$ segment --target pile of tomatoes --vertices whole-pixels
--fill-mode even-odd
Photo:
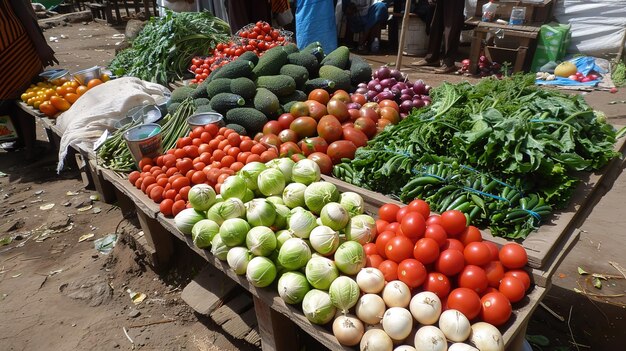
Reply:
[[[294,103],[289,112],[281,115],[275,120],[266,123],[262,131],[255,139],[277,147],[281,157],[292,157],[295,161],[307,157],[318,163],[323,174],[331,174],[332,166],[340,162],[342,158],[352,159],[358,147],[366,146],[367,142],[386,126],[390,124],[396,124],[400,121],[399,106],[394,100],[384,100],[378,103],[374,102],[368,102],[363,94],[349,94],[341,89],[330,95],[325,89],[314,89],[309,95],[307,101]]]
[[[385,204],[379,208],[377,224],[377,236],[375,241],[364,245],[368,266],[375,267],[382,271],[386,281],[400,280],[416,291],[429,291],[437,294],[445,308],[459,310],[471,320],[482,320],[497,326],[504,324],[509,320],[512,310],[511,304],[521,301],[530,287],[531,281],[528,273],[522,269],[527,263],[527,254],[523,246],[510,242],[499,249],[493,242],[483,241],[480,231],[475,226],[467,226],[465,214],[455,210],[446,211],[439,215],[430,213],[429,205],[424,200],[416,199],[404,208],[394,204]]]
[[[153,159],[144,157],[139,163],[140,171],[134,171],[129,174],[129,181],[136,187],[144,192],[156,203],[160,203],[160,212],[167,216],[174,215],[188,207],[188,193],[192,185],[201,184],[209,184],[218,194],[224,180],[238,171],[246,164],[253,162],[267,162],[279,156],[275,148],[266,146],[246,136],[242,136],[230,129],[224,127],[220,128],[213,124],[202,127],[196,127],[185,137],[179,139],[175,148]]]
[[[219,43],[212,52],[212,56],[204,58],[197,56],[192,59],[192,63],[189,69],[195,76],[190,83],[200,83],[205,80],[212,71],[224,65],[240,56],[245,52],[252,51],[259,57],[267,50],[276,46],[283,45],[288,42],[279,30],[274,28],[267,22],[260,21],[255,24],[250,24],[242,29],[235,35],[234,39],[227,43]]]
[[[85,86],[74,80],[60,80],[58,85],[48,82],[41,82],[31,85],[21,96],[22,101],[36,109],[38,109],[48,117],[53,118],[60,112],[66,111],[80,96],[93,87],[102,83],[108,80],[108,76],[103,75],[102,79],[93,79]]]

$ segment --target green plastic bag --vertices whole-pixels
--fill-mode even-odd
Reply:
[[[551,61],[558,62],[565,56],[571,39],[570,24],[561,24],[552,22],[554,23],[542,25],[540,31],[537,42],[537,47],[532,62],[531,71],[537,72],[540,67]]]

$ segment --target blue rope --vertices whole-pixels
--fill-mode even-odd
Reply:
[[[483,192],[479,190],[472,188],[463,186],[462,189],[482,195],[488,197],[501,201],[509,202],[507,199],[499,196],[488,193]]]
[[[522,209],[528,213],[538,221],[540,222],[541,220],[541,216],[537,213],[531,210],[526,209]]]

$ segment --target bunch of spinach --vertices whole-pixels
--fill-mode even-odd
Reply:
[[[593,111],[579,95],[570,96],[555,91],[536,88],[533,75],[517,75],[504,79],[484,79],[476,85],[445,83],[431,92],[434,104],[415,111],[397,125],[386,129],[363,148],[359,148],[354,159],[335,166],[334,175],[346,181],[409,201],[417,196],[430,199],[431,207],[441,210],[441,205],[433,201],[442,201],[449,193],[458,196],[442,210],[458,207],[467,214],[473,210],[472,222],[489,226],[494,234],[515,238],[523,238],[533,230],[551,209],[565,206],[579,180],[576,172],[598,170],[619,154],[614,151],[616,131]],[[471,177],[464,183],[459,182],[459,178],[467,178],[467,168],[484,177]],[[527,208],[528,203],[534,204],[540,213]],[[488,187],[492,180],[497,180],[496,186]],[[432,168],[444,173],[432,174]],[[459,198],[466,199],[469,205],[462,202]]]
[[[206,55],[219,43],[228,41],[230,37],[230,29],[227,23],[208,12],[185,12],[177,13],[167,10],[163,17],[152,17],[135,39],[131,42],[131,47],[119,52],[110,64],[109,68],[117,75],[133,76],[145,80],[159,83],[163,85],[181,78],[189,65],[191,59],[196,55]]]

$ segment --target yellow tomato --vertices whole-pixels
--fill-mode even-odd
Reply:
[[[40,111],[45,114],[49,117],[53,117],[58,111],[49,101],[42,102],[39,106]]]
[[[105,74],[101,74],[101,77],[100,78],[102,82],[106,82],[110,80],[110,79],[109,75]]]
[[[36,98],[32,97],[30,98],[25,102],[30,106],[32,106],[34,102],[34,99]]]
[[[40,104],[44,102],[35,101],[33,104],[33,108],[38,109],[39,109]]]
[[[66,93],[64,96],[65,100],[66,100],[71,104],[75,103],[76,101],[79,97],[80,96],[75,93],[69,92],[71,93]]]
[[[80,96],[84,94],[88,89],[86,86],[82,85],[81,85],[77,87],[76,90],[77,95]]]
[[[61,95],[63,94],[58,94],[58,92],[53,89],[49,89],[45,91],[46,100],[47,99],[48,99],[52,97],[52,96]]]
[[[65,111],[71,107],[69,106],[71,106],[69,102],[63,98],[58,96],[54,96],[50,98],[50,103],[57,109],[61,111]]]

